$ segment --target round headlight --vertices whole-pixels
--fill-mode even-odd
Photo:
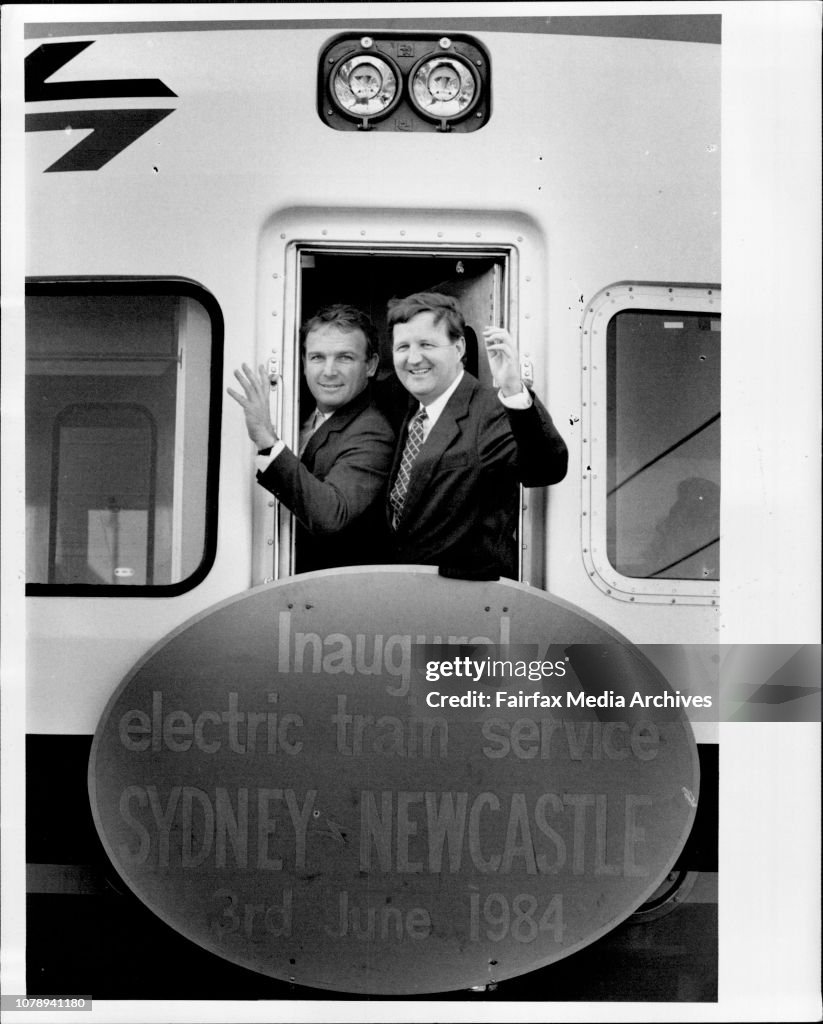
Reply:
[[[400,80],[398,72],[387,60],[372,53],[363,53],[342,59],[332,71],[330,84],[331,92],[335,102],[344,113],[357,118],[372,118],[384,116],[396,105],[400,97]]]
[[[478,80],[472,67],[457,56],[436,56],[425,58],[414,67],[410,75],[410,94],[413,104],[422,115],[439,120],[455,120],[467,114],[477,102],[479,95]]]

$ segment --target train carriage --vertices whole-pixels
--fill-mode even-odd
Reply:
[[[102,998],[312,998],[326,993],[281,974],[254,973],[198,948],[148,911],[113,870],[94,830],[85,783],[91,736],[129,670],[192,619],[250,589],[284,586],[294,578],[297,540],[290,511],[254,484],[253,457],[239,410],[223,396],[233,368],[245,361],[269,367],[274,417],[282,438],[294,447],[308,398],[300,382],[299,326],[329,302],[351,302],[370,313],[382,334],[378,382],[388,409],[398,410],[384,310],[390,297],[432,288],[458,297],[475,338],[487,324],[507,327],[518,340],[522,372],[552,413],[571,453],[567,480],[547,490],[523,490],[518,531],[519,583],[574,607],[644,653],[678,692],[696,693],[708,678],[718,633],[720,505],[720,16],[470,17],[456,8],[449,17],[340,18],[328,7],[312,17],[127,21],[101,8],[100,21],[26,24],[26,472],[28,879],[28,993],[84,990]],[[701,770],[700,797],[690,837],[655,892],[616,928],[564,960],[470,991],[428,991],[440,998],[713,1000],[716,992],[717,751],[715,726],[692,716]],[[468,367],[489,384],[489,369],[474,349]]]

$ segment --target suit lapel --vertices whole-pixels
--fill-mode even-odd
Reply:
[[[371,400],[368,386],[364,391],[345,407],[336,411],[317,429],[311,437],[301,457],[301,461],[305,463],[309,468],[313,467],[317,454],[330,439],[337,433],[347,428],[352,421],[368,406]]]
[[[404,504],[403,519],[413,515],[414,507],[424,494],[430,479],[444,453],[461,434],[462,422],[469,414],[470,401],[477,387],[477,381],[466,372],[437,420],[411,469],[409,486]]]

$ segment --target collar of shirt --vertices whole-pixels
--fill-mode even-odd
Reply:
[[[425,441],[444,409],[448,401],[458,386],[462,378],[464,372],[462,368],[457,377],[442,395],[427,405],[420,404],[419,409],[425,409],[427,414],[426,418],[423,422],[423,439]]]
[[[335,410],[332,410],[328,412],[322,412],[316,408],[303,426],[307,426],[312,423],[314,423],[316,429],[334,414]]]

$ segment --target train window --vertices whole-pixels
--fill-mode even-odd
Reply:
[[[217,430],[211,428],[215,415],[215,371],[219,376],[219,313],[212,298],[187,282],[60,282],[30,283],[26,301],[26,430],[27,582],[32,593],[177,593],[203,578],[213,556],[214,464]]]
[[[484,325],[504,323],[510,314],[509,280],[512,249],[502,246],[463,246],[453,249],[408,246],[364,249],[340,244],[305,243],[289,248],[286,276],[295,279],[297,291],[291,327],[293,351],[285,357],[285,379],[293,382],[292,392],[284,398],[284,437],[290,429],[293,444],[300,424],[313,409],[313,401],[301,374],[297,340],[299,324],[327,305],[340,302],[351,304],[366,312],[374,322],[380,339],[379,363],[373,386],[376,402],[397,429],[403,421],[410,398],[394,374],[391,341],[386,326],[388,299],[421,291],[440,291],[458,298],[467,323],[466,369],[485,383],[492,383],[487,359],[478,359],[477,336]],[[296,550],[291,516],[281,504],[275,514],[279,561],[276,571],[282,576],[302,568],[301,550]]]
[[[626,310],[614,315],[608,326],[607,342],[608,388],[607,539],[609,562],[624,576],[646,578],[719,579],[720,318],[670,311]]]
[[[716,596],[719,576],[720,463],[720,315],[718,290],[622,285],[607,290],[590,305],[586,328],[591,336],[591,412],[587,431],[591,462],[586,468],[591,475],[591,577],[615,597],[644,595],[699,600]]]

